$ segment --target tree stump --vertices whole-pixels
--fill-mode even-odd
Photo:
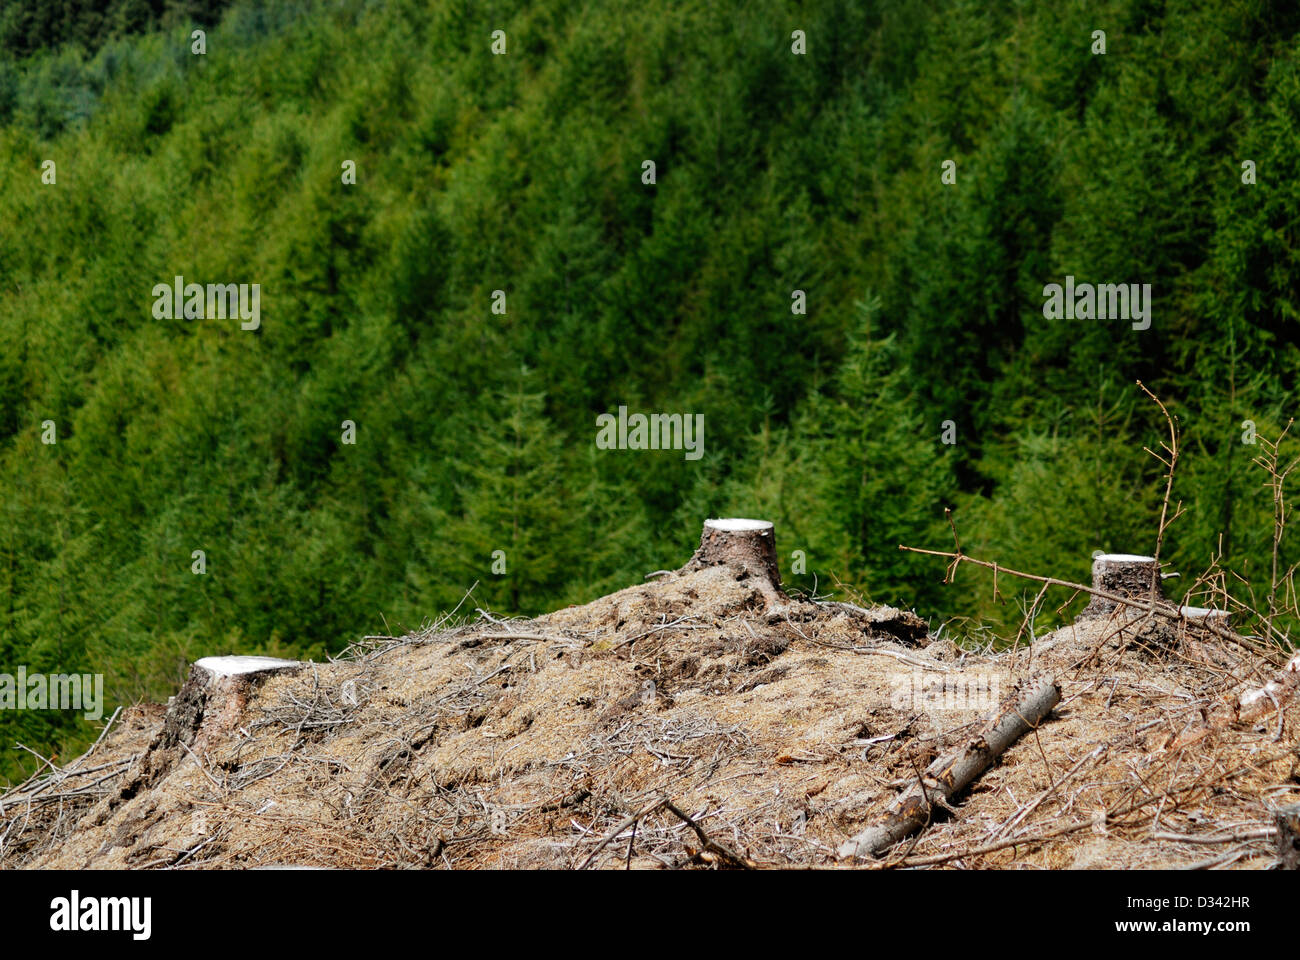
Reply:
[[[1277,842],[1278,857],[1282,869],[1291,870],[1300,870],[1300,803],[1284,807],[1276,810]]]
[[[203,658],[195,662],[185,683],[169,704],[163,727],[160,745],[165,748],[181,744],[190,747],[214,735],[223,735],[234,729],[242,715],[254,682],[271,673],[297,670],[302,666],[301,662],[261,656],[225,656]]]
[[[774,535],[774,525],[769,521],[735,518],[706,520],[703,527],[700,546],[687,564],[681,568],[681,572],[691,572],[711,566],[726,565],[741,571],[743,576],[750,578],[769,605],[782,605],[788,600],[782,589]]]
[[[1127,554],[1101,554],[1094,558],[1092,569],[1092,584],[1095,589],[1137,600],[1150,599],[1154,579],[1156,600],[1163,599],[1157,562],[1153,557]],[[1111,600],[1094,595],[1085,609],[1079,614],[1080,619],[1110,616],[1121,605]]]

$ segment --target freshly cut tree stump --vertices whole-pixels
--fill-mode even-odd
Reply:
[[[704,523],[700,546],[686,566],[692,570],[715,565],[733,565],[746,568],[752,576],[758,576],[779,588],[780,576],[776,555],[773,523],[761,520],[733,518],[729,519],[708,519]]]
[[[1300,870],[1300,803],[1277,809],[1276,814],[1278,856],[1282,869],[1291,870]]]
[[[1017,686],[1010,696],[984,723],[974,737],[959,748],[937,758],[926,770],[920,782],[915,783],[895,799],[883,820],[856,835],[840,847],[838,853],[841,858],[870,856],[877,853],[924,827],[929,821],[935,806],[945,805],[981,774],[1018,738],[1041,723],[1060,700],[1061,692],[1052,676],[1040,676]]]
[[[1154,579],[1157,600],[1163,599],[1157,562],[1154,557],[1128,554],[1101,554],[1094,558],[1092,569],[1093,588],[1136,600],[1150,599]],[[1121,605],[1111,600],[1094,595],[1085,609],[1079,614],[1080,619],[1110,616]]]
[[[188,747],[216,732],[227,732],[235,727],[242,715],[254,682],[271,673],[296,671],[303,665],[297,661],[258,656],[226,656],[203,658],[194,663],[185,684],[169,704],[163,728],[160,745],[165,748],[181,744]]]
[[[726,565],[740,570],[748,576],[770,606],[780,606],[789,601],[782,589],[774,535],[774,526],[770,521],[736,518],[724,519],[708,519],[704,523],[700,546],[680,572],[690,572],[711,566]]]
[[[239,656],[207,657],[196,661],[196,666],[205,670],[214,677],[229,677],[278,671],[298,667],[302,665],[297,661],[261,656],[250,656]]]

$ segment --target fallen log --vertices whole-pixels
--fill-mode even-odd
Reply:
[[[936,759],[921,778],[893,801],[884,819],[857,834],[839,848],[838,855],[843,858],[873,855],[924,827],[930,820],[934,807],[945,805],[980,775],[1013,743],[1026,732],[1037,727],[1060,700],[1060,690],[1052,676],[1040,676],[1018,685],[1008,698],[985,722],[975,736],[960,747]]]

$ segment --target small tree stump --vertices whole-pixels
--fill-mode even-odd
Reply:
[[[1288,870],[1300,870],[1300,803],[1284,807],[1276,810],[1277,842],[1277,850],[1281,868]]]
[[[769,603],[779,605],[787,600],[782,590],[774,536],[774,525],[769,521],[736,518],[724,519],[707,519],[704,524],[699,548],[681,571],[690,572],[711,566],[726,565],[740,570],[754,581],[754,585]]]
[[[1150,598],[1154,579],[1157,600],[1163,599],[1157,562],[1154,557],[1128,554],[1101,554],[1094,558],[1092,569],[1093,588],[1136,600]],[[1122,604],[1094,595],[1085,609],[1079,614],[1080,619],[1110,616]]]
[[[302,666],[301,662],[261,656],[227,656],[202,658],[193,664],[188,678],[177,695],[170,701],[164,722],[160,745],[165,748],[183,744],[188,747],[215,734],[223,735],[234,728],[242,715],[254,682],[268,674],[296,670]]]

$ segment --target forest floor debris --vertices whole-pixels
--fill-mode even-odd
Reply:
[[[1300,799],[1300,757],[1293,695],[1300,677],[1196,624],[1128,611],[1083,620],[1013,649],[967,651],[908,611],[778,598],[748,564],[689,565],[587,604],[526,621],[460,612],[410,636],[367,638],[334,661],[252,677],[223,723],[174,717],[203,679],[195,674],[171,706],[139,705],[123,710],[93,749],[64,769],[53,766],[0,797],[0,867],[199,869],[280,866],[403,868],[957,867],[962,868],[1265,868],[1275,864],[1275,809]],[[934,758],[966,741],[991,708],[986,696],[1048,671],[1060,687],[1060,704],[911,837],[870,858],[841,858],[837,852],[848,839],[880,819]]]

